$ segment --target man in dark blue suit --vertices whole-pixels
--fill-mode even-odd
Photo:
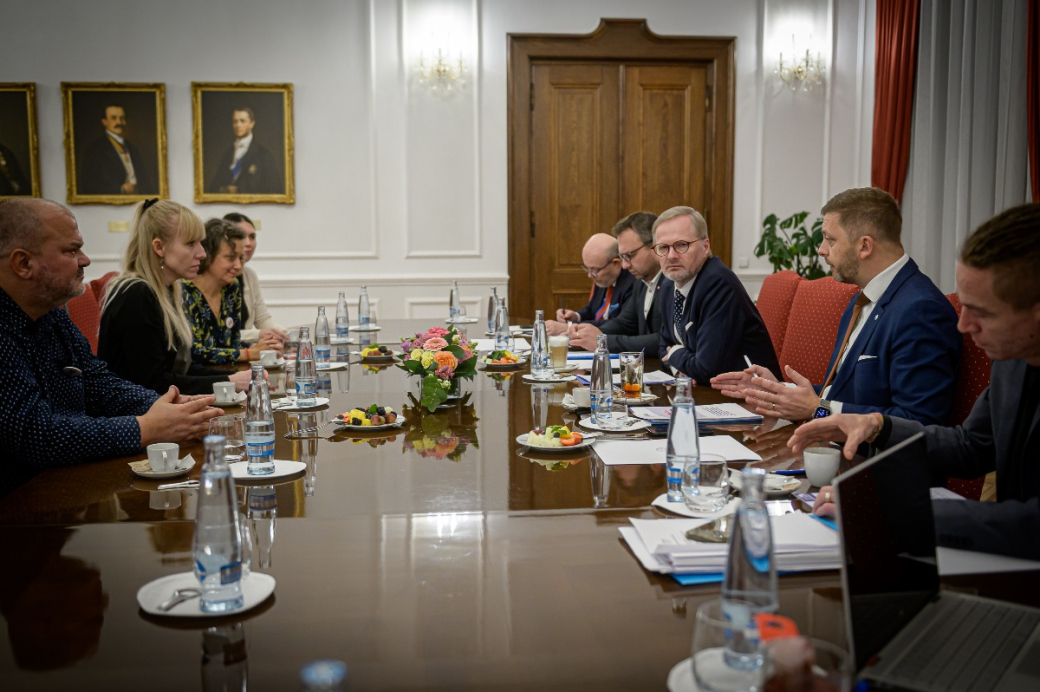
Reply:
[[[746,357],[768,370],[779,372],[778,361],[764,322],[740,281],[733,272],[711,253],[706,223],[702,215],[690,207],[678,206],[663,212],[654,224],[654,251],[659,258],[664,275],[674,283],[673,290],[663,298],[663,313],[667,318],[661,329],[659,351],[662,361],[676,372],[686,375],[703,384],[716,375],[739,368]]]
[[[1040,559],[1040,331],[1040,281],[1036,272],[1040,262],[1040,204],[1034,203],[1011,208],[983,224],[966,239],[956,269],[957,292],[963,306],[958,325],[993,360],[990,386],[981,394],[961,427],[925,426],[920,422],[876,412],[863,415],[835,415],[803,425],[792,435],[789,445],[796,451],[823,440],[843,441],[846,456],[851,459],[863,441],[883,450],[924,430],[923,462],[935,475],[971,479],[995,471],[997,502],[938,500],[933,502],[937,543],[949,547]],[[820,491],[814,512],[833,515],[829,486]]]
[[[588,304],[576,311],[563,309],[559,309],[556,314],[557,320],[546,321],[547,332],[551,335],[566,333],[569,323],[591,323],[597,326],[618,313],[632,295],[635,281],[633,276],[623,268],[619,256],[617,240],[611,235],[600,233],[591,236],[583,248],[581,268],[593,279],[594,285]]]
[[[879,413],[917,420],[926,424],[945,424],[951,408],[962,342],[957,330],[957,316],[950,302],[905,253],[901,244],[901,215],[896,201],[887,193],[877,188],[856,188],[839,193],[823,207],[823,241],[818,252],[832,268],[835,280],[856,285],[862,289],[850,302],[842,317],[825,382],[815,386],[789,366],[786,373],[795,386],[787,386],[755,368],[725,374],[712,381],[713,386],[727,394],[742,397],[764,415],[799,420],[839,413]]]
[[[635,277],[633,295],[615,314],[598,326],[588,323],[574,325],[570,337],[570,346],[592,351],[596,348],[596,336],[601,333],[607,334],[607,345],[611,352],[644,351],[652,357],[658,355],[661,326],[665,320],[663,313],[663,298],[672,288],[672,283],[663,277],[658,259],[653,251],[653,224],[657,218],[655,213],[641,211],[629,215],[619,221],[611,232],[616,239],[622,267]]]

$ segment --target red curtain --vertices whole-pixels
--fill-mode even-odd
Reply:
[[[875,75],[875,103],[872,154],[871,181],[873,185],[889,192],[897,201],[901,202],[908,167],[918,31],[918,0],[877,0]]]
[[[1040,0],[1030,0],[1028,7],[1027,30],[1027,117],[1028,139],[1028,155],[1032,200],[1040,203]]]

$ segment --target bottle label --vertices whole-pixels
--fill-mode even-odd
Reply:
[[[242,561],[238,561],[223,566],[220,570],[220,581],[221,585],[226,585],[235,583],[241,581]]]
[[[338,324],[336,327],[336,335],[339,337],[344,337],[349,335],[349,325],[342,325]]]
[[[274,440],[273,436],[262,436],[267,439],[247,439],[246,443],[247,451],[248,458],[259,458],[273,456],[274,452]]]
[[[312,398],[316,396],[317,389],[316,382],[312,381],[308,382],[304,382],[297,378],[296,383],[297,398]]]

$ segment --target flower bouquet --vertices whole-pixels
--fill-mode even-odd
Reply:
[[[431,412],[446,401],[454,379],[461,377],[472,378],[476,371],[476,357],[466,337],[451,326],[450,328],[434,327],[421,334],[417,333],[414,337],[402,339],[401,367],[409,372],[422,378],[420,403]]]

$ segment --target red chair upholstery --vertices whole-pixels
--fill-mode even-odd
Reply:
[[[72,299],[65,306],[72,320],[89,342],[92,350],[96,355],[98,347],[98,341],[101,313],[99,303],[92,290],[88,288],[82,295]]]
[[[789,320],[792,305],[797,287],[804,279],[795,272],[790,270],[785,270],[773,274],[766,277],[760,290],[756,305],[769,333],[775,352],[780,355]]]
[[[830,276],[811,281],[803,280],[797,284],[779,359],[782,370],[788,365],[815,384],[822,384],[827,374],[827,366],[834,347],[841,316],[849,302],[859,289],[855,285],[839,283]]]
[[[113,271],[107,273],[101,277],[90,281],[90,288],[94,295],[99,305],[103,303],[103,298],[104,292],[112,278],[118,275],[118,272]]]
[[[949,421],[950,425],[960,425],[967,417],[979,396],[990,385],[991,361],[981,348],[977,346],[970,335],[964,333],[962,351],[958,371],[958,379]],[[946,487],[969,499],[980,499],[985,477],[980,478],[968,480],[949,478]],[[956,293],[946,295],[959,316],[962,306]]]

